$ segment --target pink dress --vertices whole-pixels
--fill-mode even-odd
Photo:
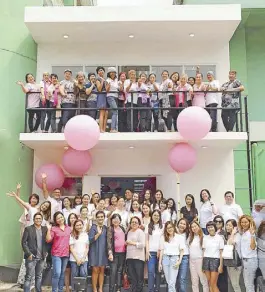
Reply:
[[[193,87],[194,91],[194,96],[192,100],[192,105],[195,106],[202,107],[204,108],[206,106],[205,101],[205,93],[203,92],[196,92],[199,91],[204,91],[204,84],[202,84],[199,86],[196,84],[195,83]]]

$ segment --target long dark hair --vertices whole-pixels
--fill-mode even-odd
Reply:
[[[157,203],[159,207],[160,210],[160,204],[161,200],[165,197],[164,196],[162,191],[158,189],[159,190],[156,190],[155,194],[157,193],[160,192],[161,194],[161,199],[158,203],[155,197],[155,195],[154,196],[152,207],[153,211],[155,208]]]
[[[169,225],[171,225],[173,227],[174,231],[174,235],[178,233],[177,232],[175,224],[170,221],[169,221],[165,223],[164,232],[164,240],[167,242],[169,242],[169,235],[167,231],[168,224]]]
[[[70,204],[70,208],[72,208],[72,203],[69,197],[64,197],[62,201],[62,208],[64,209],[65,208],[64,203],[65,200],[69,200]]]
[[[159,215],[159,220],[158,225],[159,223],[159,228],[162,229],[163,227],[161,215],[161,212],[158,210],[154,210],[151,215],[151,219],[149,224],[148,225],[148,234],[151,235],[152,235],[153,229],[154,231],[154,226],[155,224],[153,220],[153,215],[154,213],[158,213]]]
[[[192,217],[196,216],[197,215],[195,201],[194,196],[191,194],[187,194],[185,197],[185,202],[187,197],[188,197],[192,199],[192,203],[190,207],[190,213]]]
[[[76,231],[75,228],[76,224],[79,222],[83,223],[81,224],[84,225],[83,221],[81,219],[77,219],[74,223],[72,232],[71,233],[73,237],[77,240],[79,238],[80,234],[82,231],[80,232]]]
[[[170,211],[171,215],[172,216],[174,212],[177,213],[175,200],[173,198],[169,198],[167,201],[167,206]],[[168,205],[168,203],[170,200],[174,202],[173,203],[172,207],[169,208]]]
[[[225,225],[230,222],[233,226],[234,228],[237,227],[237,223],[236,220],[232,219],[228,219],[230,220],[227,220]],[[224,237],[227,241],[229,236],[230,235],[232,234],[228,232],[227,231],[225,226],[225,228],[225,232]]]
[[[189,244],[190,246],[192,242],[193,242],[195,234],[194,233],[192,230],[191,226],[192,224],[196,224],[199,228],[198,237],[199,235],[200,241],[200,245],[202,248],[203,240],[203,233],[202,229],[200,225],[197,221],[195,221],[195,220],[191,222],[190,225],[190,231],[189,240]]]
[[[143,217],[144,219],[145,216],[143,212],[143,207],[146,206],[149,208],[149,217],[151,217],[151,208],[149,204],[147,203],[143,203],[141,207],[142,218]]]
[[[51,202],[49,201],[43,201],[45,202],[41,203],[40,207],[40,211],[43,215],[43,217],[46,221],[50,221],[51,219]],[[46,211],[42,211],[41,208],[42,205],[46,203],[50,204],[49,205],[48,209]]]
[[[72,215],[74,215],[76,220],[78,220],[78,216],[74,213],[70,213],[68,217],[67,224],[67,225],[71,227],[71,224],[70,219]]]
[[[207,189],[202,189],[200,193],[200,200],[203,204],[205,202],[202,197],[202,193],[205,191],[208,195],[208,200],[212,199],[211,198],[211,195],[209,190]]]

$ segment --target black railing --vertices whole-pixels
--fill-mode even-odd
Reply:
[[[74,107],[68,108],[63,108],[43,107],[40,101],[40,107],[28,108],[28,98],[30,94],[40,94],[40,92],[31,92],[26,94],[25,107],[25,132],[29,132],[28,123],[29,113],[33,113],[38,119],[34,118],[35,123],[40,118],[39,112],[41,112],[41,119],[47,119],[47,114],[54,111],[63,113],[64,111],[70,112],[75,111],[73,115],[77,115],[83,112],[93,111],[97,112],[96,120],[99,120],[99,111],[104,110],[109,111],[108,121],[111,117],[111,112],[118,111],[118,124],[120,129],[121,121],[124,125],[123,130],[118,129],[118,131],[125,132],[141,132],[141,127],[140,123],[143,118],[141,114],[143,111],[146,115],[146,120],[149,124],[145,131],[152,131],[156,130],[161,132],[166,131],[166,126],[167,122],[164,116],[165,110],[172,117],[173,125],[170,130],[177,131],[176,125],[176,120],[178,115],[182,110],[191,105],[191,101],[187,100],[189,92],[179,91],[165,91],[153,92],[151,93],[152,97],[156,96],[156,99],[148,98],[148,102],[143,106],[143,103],[134,104],[133,102],[135,94],[150,94],[150,92],[135,91],[127,93],[130,97],[131,101],[126,103],[124,101],[122,106],[117,106],[117,108],[112,108],[108,107],[104,108],[90,107],[81,107],[81,101],[78,97]],[[218,113],[229,111],[230,115],[235,118],[235,124],[232,130],[236,132],[243,132],[247,131],[247,96],[242,100],[241,94],[237,91],[239,107],[212,107],[206,106],[205,109],[209,112],[216,112],[218,117]],[[174,106],[174,99],[176,94],[183,95],[183,103],[179,106]],[[224,92],[218,91],[197,91],[192,94],[204,93],[205,95],[208,93],[217,93],[221,94]],[[107,94],[112,93],[117,95],[117,92],[91,92],[95,94]],[[159,129],[154,129],[154,119],[158,119]],[[165,98],[168,98],[168,106],[162,103]],[[235,94],[235,92],[225,91],[225,93]],[[59,121],[57,126],[62,122],[60,117]],[[151,120],[151,129],[150,126],[150,118]],[[73,92],[68,92],[69,94]]]

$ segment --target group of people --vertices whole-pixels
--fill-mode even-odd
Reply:
[[[33,193],[29,198],[29,203],[24,202],[19,195],[21,185],[17,185],[17,192],[7,193],[28,211],[28,222],[22,237],[22,247],[24,252],[26,271],[24,291],[29,292],[34,273],[36,291],[40,292],[43,268],[50,255],[53,268],[52,279],[52,292],[62,292],[65,285],[68,292],[70,283],[69,277],[70,269],[72,286],[76,277],[87,277],[88,267],[92,268],[92,292],[103,292],[105,266],[110,266],[110,292],[121,291],[124,274],[128,275],[132,292],[141,292],[144,286],[145,268],[147,266],[148,292],[160,291],[161,273],[164,273],[169,292],[187,292],[188,276],[190,272],[193,292],[199,292],[199,282],[201,282],[204,292],[228,291],[227,280],[229,276],[235,292],[241,291],[239,280],[242,271],[247,292],[255,292],[254,281],[258,267],[265,276],[265,203],[256,206],[252,216],[244,215],[240,206],[234,202],[234,195],[230,190],[224,194],[225,204],[218,207],[212,200],[209,190],[203,189],[200,193],[201,206],[196,209],[194,195],[186,194],[184,206],[178,210],[174,198],[165,199],[162,191],[158,190],[153,194],[147,189],[142,197],[128,188],[124,197],[113,194],[111,198],[101,198],[99,194],[93,191],[91,195],[76,196],[72,202],[68,197],[61,198],[61,189],[55,189],[50,195],[46,186],[47,174],[42,174],[42,180],[44,201],[39,205],[39,196]]]
[[[42,132],[47,133],[51,128],[51,132],[62,132],[68,120],[77,114],[84,114],[98,120],[100,130],[103,134],[107,129],[108,111],[112,111],[110,132],[117,132],[138,131],[142,132],[159,131],[177,131],[177,118],[182,109],[187,106],[197,106],[206,108],[212,118],[212,126],[211,131],[217,132],[217,107],[222,105],[222,121],[226,131],[232,131],[236,122],[236,116],[240,108],[240,93],[245,88],[236,77],[236,71],[229,71],[229,81],[221,85],[212,71],[207,71],[207,84],[203,82],[203,75],[198,69],[195,77],[189,77],[185,74],[180,75],[177,71],[170,74],[166,69],[161,73],[162,82],[157,82],[155,73],[148,74],[142,72],[138,77],[135,70],[130,70],[127,75],[124,71],[118,74],[115,67],[109,67],[105,79],[105,67],[98,66],[95,73],[89,73],[86,80],[85,72],[78,72],[74,80],[70,69],[64,70],[64,80],[59,82],[57,75],[44,72],[42,82],[37,83],[33,75],[29,73],[25,76],[26,85],[20,81],[16,82],[27,95],[28,125],[30,132],[37,132],[40,126]],[[59,121],[57,126],[57,117]],[[35,115],[36,119],[34,124]]]

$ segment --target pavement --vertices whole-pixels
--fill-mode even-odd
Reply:
[[[4,291],[9,292],[7,291],[19,292],[23,292],[23,289],[19,287],[16,283],[6,283],[0,282],[0,291]],[[42,292],[51,292],[51,287],[44,286],[43,288],[42,286]],[[34,291],[34,287],[33,289],[30,291]]]

